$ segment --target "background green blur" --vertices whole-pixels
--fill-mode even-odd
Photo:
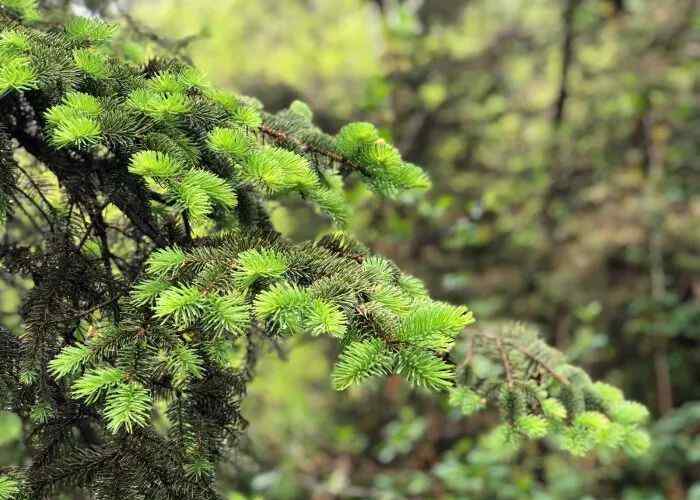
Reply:
[[[222,488],[233,499],[437,498],[454,499],[700,499],[700,3],[696,0],[140,0],[109,9],[141,43],[123,46],[144,59],[170,49],[190,58],[217,84],[260,98],[270,110],[282,109],[298,98],[310,104],[319,125],[333,133],[348,120],[372,120],[412,161],[427,168],[435,187],[426,197],[409,195],[392,202],[374,199],[358,185],[351,193],[357,214],[348,230],[425,281],[435,297],[471,306],[480,322],[512,318],[537,324],[547,339],[595,376],[621,386],[630,397],[648,405],[653,413],[651,454],[637,461],[606,453],[581,459],[558,453],[546,443],[528,443],[521,448],[503,448],[488,434],[496,419],[487,413],[466,420],[451,412],[443,403],[394,379],[344,393],[333,392],[328,378],[335,347],[316,338],[282,346],[266,356],[245,406],[250,428],[240,450],[221,471]],[[293,238],[314,238],[324,226],[294,206],[273,208],[274,221]],[[0,414],[0,466],[19,460],[21,431],[12,416]],[[0,289],[0,313],[13,317],[18,299]]]

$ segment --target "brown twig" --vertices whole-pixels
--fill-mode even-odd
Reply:
[[[503,348],[502,341],[500,337],[496,337],[496,345],[499,352],[504,369],[506,373],[506,378],[509,389],[513,387],[513,377],[512,370],[507,354]]]
[[[542,360],[532,353],[527,348],[512,342],[505,341],[510,346],[534,362],[546,371],[553,378],[563,385],[570,385],[571,382],[564,376],[556,372],[549,364]],[[498,336],[488,334],[484,332],[476,332],[472,334],[496,343],[503,362],[505,351],[503,348],[504,341]],[[474,355],[471,351],[469,355]],[[506,357],[505,361],[508,361]]]
[[[334,162],[349,166],[353,169],[359,171],[363,174],[369,176],[369,173],[366,168],[334,152],[305,143],[297,138],[267,125],[263,124],[259,129],[263,134],[268,136],[280,143],[289,143],[293,144],[302,151],[317,154],[325,157]]]

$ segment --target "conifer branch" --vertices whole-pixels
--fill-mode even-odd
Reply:
[[[340,165],[345,165],[352,172],[360,172],[365,175],[370,175],[365,167],[348,159],[337,153],[306,143],[299,139],[282,131],[265,124],[260,126],[260,131],[264,134],[270,137],[276,142],[281,145],[293,143],[300,151],[319,155],[326,158],[333,163]]]
[[[30,467],[0,477],[0,495],[18,490],[28,498],[39,498],[68,485],[92,490],[100,498],[119,500],[135,496],[173,500],[216,498],[214,468],[246,427],[241,408],[263,344],[279,345],[292,335],[328,336],[337,339],[341,351],[330,380],[339,391],[394,373],[411,385],[446,395],[466,415],[497,401],[509,432],[518,438],[555,437],[570,452],[581,455],[599,446],[624,447],[631,454],[641,453],[649,444],[643,426],[647,410],[604,384],[595,383],[542,341],[532,329],[505,328],[495,333],[465,331],[471,337],[465,362],[456,367],[449,354],[474,316],[468,308],[432,300],[421,282],[340,231],[314,241],[290,241],[279,234],[267,212],[267,203],[297,196],[341,226],[352,214],[343,183],[354,172],[380,196],[392,197],[409,190],[429,188],[430,182],[423,169],[410,163],[367,122],[350,123],[331,136],[314,125],[312,110],[298,100],[279,113],[267,114],[256,100],[217,89],[199,72],[179,59],[163,58],[138,66],[121,61],[109,42],[117,27],[101,20],[75,17],[51,26],[27,22],[39,13],[33,0],[0,0],[0,210],[3,216],[15,197],[14,140],[57,178],[56,207],[50,205],[41,185],[27,175],[31,187],[22,192],[53,231],[35,244],[19,245],[8,235],[2,251],[3,263],[12,274],[31,276],[34,287],[23,298],[21,338],[0,331],[0,388],[8,387],[7,406],[23,416],[36,447]],[[41,225],[30,205],[17,202],[20,223]],[[482,374],[476,360],[483,365],[503,368]]]

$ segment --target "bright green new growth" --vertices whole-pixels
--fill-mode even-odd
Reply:
[[[192,219],[200,221],[205,219],[212,211],[212,204],[217,204],[227,209],[234,208],[237,202],[237,198],[231,187],[227,182],[208,171],[196,169],[192,169],[183,176],[179,184],[173,188],[183,205],[189,212]],[[207,201],[198,201],[201,199]]]
[[[284,334],[298,334],[303,326],[305,314],[312,300],[311,296],[306,290],[288,282],[276,283],[268,289],[258,294],[254,304],[256,316],[261,320],[273,325],[280,332]]]
[[[105,414],[108,420],[107,428],[115,434],[123,427],[127,432],[131,432],[135,426],[144,427],[147,423],[150,415],[151,403],[151,399],[148,391],[139,384],[131,383],[120,384],[110,391],[106,401]]]
[[[73,397],[85,399],[87,403],[94,403],[109,389],[115,386],[123,381],[124,375],[123,371],[117,368],[100,367],[91,370],[73,383],[72,388]]]
[[[393,196],[404,190],[411,189],[426,189],[430,187],[430,181],[423,171],[418,167],[412,164],[403,162],[398,150],[380,138],[378,131],[372,124],[360,122],[347,125],[340,130],[337,139],[337,148],[345,156],[356,162],[367,165],[371,185],[382,195]]]
[[[19,492],[19,482],[11,477],[2,475],[0,477],[0,500],[10,500],[14,499]]]
[[[91,354],[89,347],[84,344],[77,344],[72,346],[68,346],[63,349],[60,354],[49,362],[49,370],[54,378],[59,379],[68,376],[76,375],[78,371],[82,368],[89,359]]]
[[[29,416],[32,423],[37,424],[46,424],[55,414],[53,407],[47,402],[39,402],[31,411]]]
[[[397,374],[401,375],[414,385],[424,387],[436,391],[441,391],[446,390],[453,386],[454,373],[454,369],[439,359],[432,353],[422,349],[409,347],[397,353],[396,367],[395,370]]]
[[[347,319],[345,315],[339,307],[322,299],[316,299],[311,304],[306,323],[307,328],[312,335],[316,335],[327,334],[335,337],[342,338],[345,334],[347,330]]]
[[[190,104],[183,94],[165,94],[156,92],[150,89],[140,88],[133,91],[128,100],[127,105],[132,108],[139,111],[157,122],[174,123],[177,119],[190,110]]]
[[[92,44],[101,44],[110,40],[117,30],[117,26],[112,24],[107,23],[99,19],[80,17],[75,17],[66,22],[65,30],[68,38],[79,44],[87,43]]]
[[[166,179],[181,174],[184,168],[182,164],[176,159],[171,157],[169,154],[156,151],[147,150],[136,153],[131,159],[131,163],[129,167],[130,172],[146,177],[157,177],[162,179]]]
[[[519,432],[531,439],[537,439],[545,437],[548,433],[549,427],[548,421],[544,417],[537,415],[524,415],[517,418],[514,426]]]
[[[392,361],[387,352],[385,344],[377,339],[369,341],[359,341],[349,344],[344,350],[332,374],[333,386],[338,390],[343,390],[360,383],[373,376],[388,375]]]
[[[185,328],[189,327],[200,315],[203,311],[205,301],[205,297],[200,290],[194,287],[184,286],[173,286],[160,293],[156,302],[155,309],[155,318],[171,319],[175,324]]]
[[[463,306],[453,306],[442,303],[425,303],[415,308],[404,317],[400,327],[399,339],[403,342],[421,347],[431,347],[440,352],[446,352],[450,350],[456,338],[466,326],[475,322],[473,313]]]
[[[17,14],[26,21],[34,21],[40,18],[38,7],[38,0],[3,0],[2,4],[0,4],[0,7],[4,7]]]
[[[186,262],[187,256],[183,250],[177,247],[171,247],[169,248],[156,250],[151,256],[147,263],[148,273],[159,277],[176,274]]]
[[[9,30],[3,30],[0,34],[0,97],[10,91],[24,91],[36,88],[37,84],[37,76],[31,65],[31,60],[26,56],[30,47],[29,40],[23,34]]]
[[[246,304],[244,296],[234,291],[230,291],[224,295],[219,295],[208,297],[203,320],[205,327],[216,333],[222,334],[226,333],[234,335],[240,335],[244,334],[250,324],[251,317],[250,310],[250,306]]]
[[[28,39],[24,34],[15,31],[5,30],[0,33],[0,53],[8,55],[22,53],[30,49],[30,43]]]
[[[158,279],[153,279],[151,280],[145,280],[135,285],[131,295],[132,302],[137,306],[143,306],[152,303],[161,293],[171,286],[166,281],[162,281]]]
[[[561,402],[556,399],[552,398],[548,398],[541,401],[542,410],[545,417],[554,422],[558,422],[562,421],[566,418],[568,413],[565,406]]]
[[[311,169],[307,160],[303,157],[291,151],[275,147],[264,147],[249,157],[241,169],[240,174],[243,179],[272,195],[280,194],[287,191],[296,190],[301,192],[312,191],[318,187],[318,178]]]
[[[253,143],[244,129],[234,128],[225,128],[217,127],[209,134],[208,141],[208,145],[211,150],[228,157],[235,162],[244,160],[253,147]]]
[[[463,415],[470,415],[477,412],[485,407],[486,401],[483,397],[467,387],[462,386],[450,390],[448,402],[450,406],[457,408]]]
[[[0,67],[0,96],[10,91],[22,91],[29,90],[36,87],[36,76],[29,62],[26,58],[16,57],[11,59],[3,61]]]
[[[46,121],[53,126],[52,142],[59,148],[70,146],[82,148],[97,144],[101,137],[101,128],[97,119],[103,109],[98,99],[91,95],[78,92],[72,92],[65,95],[62,104],[50,108],[46,113]]]
[[[101,80],[107,78],[109,74],[106,58],[101,54],[91,49],[77,49],[73,51],[73,56],[76,67],[88,75],[96,80]]]
[[[233,275],[233,279],[238,286],[245,289],[251,286],[261,279],[273,279],[282,277],[289,267],[284,256],[279,252],[272,250],[264,250],[252,249],[242,252],[237,259],[237,268]]]
[[[506,433],[511,442],[517,443],[521,437],[536,439],[547,437],[562,448],[577,456],[584,455],[596,449],[624,449],[629,455],[640,455],[649,447],[649,437],[641,427],[648,417],[648,410],[641,404],[626,400],[619,389],[601,382],[593,383],[582,370],[566,363],[561,354],[540,340],[535,329],[520,324],[501,324],[487,327],[474,332],[468,351],[460,354],[465,358],[456,378],[471,388],[467,391],[453,390],[450,395],[449,403],[468,415],[481,408],[486,401],[492,401],[498,405],[507,424]]]

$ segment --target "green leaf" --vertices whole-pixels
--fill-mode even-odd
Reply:
[[[645,454],[649,449],[651,445],[651,439],[649,435],[646,431],[639,429],[633,429],[625,436],[623,444],[624,449],[630,456],[637,457]]]
[[[157,250],[152,253],[147,262],[147,270],[149,274],[159,277],[173,276],[179,272],[186,261],[187,257],[186,253],[177,246]]]
[[[204,372],[204,363],[200,355],[193,349],[179,342],[172,350],[167,353],[166,367],[173,377],[173,386],[180,389],[192,379],[202,379]]]
[[[484,408],[486,402],[484,398],[469,388],[461,386],[450,390],[448,402],[450,406],[458,408],[461,412],[463,414],[468,416]]]
[[[169,282],[158,279],[152,279],[148,280],[145,280],[135,285],[131,293],[131,300],[133,304],[139,307],[153,303],[159,294],[171,286]]]
[[[131,93],[127,102],[130,106],[157,121],[169,123],[173,122],[189,111],[191,107],[187,97],[181,94],[162,94],[146,88],[142,88],[135,90]]]
[[[306,316],[305,326],[312,335],[326,334],[337,337],[343,337],[347,329],[347,318],[340,308],[321,299],[314,299]]]
[[[517,430],[529,438],[534,439],[544,438],[547,434],[549,429],[549,425],[546,419],[538,415],[523,415],[517,419],[516,424]]]
[[[0,34],[0,54],[6,55],[13,57],[24,54],[30,50],[30,43],[28,37],[23,33],[10,29],[5,29]]]
[[[75,146],[81,148],[87,147],[95,144],[99,142],[101,135],[101,127],[94,119],[82,116],[75,116],[60,125],[53,131],[52,138],[52,142],[56,147],[61,148],[69,146]]]
[[[397,287],[389,285],[382,284],[375,287],[369,292],[370,304],[376,304],[398,315],[404,315],[410,311],[412,304],[411,298],[404,294],[402,290]]]
[[[628,432],[628,429],[622,424],[615,422],[611,422],[604,430],[599,433],[599,445],[602,446],[615,449],[623,446]]]
[[[227,208],[234,208],[238,200],[232,188],[225,180],[210,172],[199,169],[193,169],[185,174],[181,185],[182,189],[187,189],[191,187],[197,187],[205,192],[209,198]]]
[[[204,222],[213,209],[212,200],[203,186],[190,182],[186,183],[180,183],[173,186],[170,197],[175,200],[182,210],[186,210],[191,220],[196,223]]]
[[[99,53],[91,49],[75,49],[73,52],[73,59],[77,68],[96,80],[102,80],[108,77],[109,73],[106,58]]]
[[[375,126],[370,123],[364,122],[356,122],[348,124],[341,128],[336,137],[336,146],[340,153],[351,159],[355,156],[362,147],[368,145],[372,144],[379,140],[379,134]]]
[[[459,335],[466,326],[474,322],[473,313],[463,306],[454,306],[444,303],[431,301],[417,305],[412,311],[403,317],[397,336],[399,340],[420,347],[434,350],[440,352],[446,352],[451,348],[457,335]]]
[[[318,187],[319,181],[318,177],[313,171],[305,158],[291,151],[274,147],[265,147],[248,155],[241,171],[242,178],[271,194],[276,194],[295,189],[303,191],[310,191]]]
[[[98,44],[103,43],[111,39],[117,31],[118,25],[107,23],[97,18],[75,17],[66,22],[65,31],[69,38],[78,43],[86,43]]]
[[[273,322],[281,333],[292,334],[300,332],[312,301],[308,292],[290,283],[284,282],[275,284],[270,288],[259,293],[256,297],[254,305],[256,314],[259,319]]]
[[[552,398],[548,398],[543,400],[541,404],[543,413],[548,418],[555,421],[563,421],[567,416],[567,411],[565,406],[561,402],[556,399]]]
[[[603,399],[604,402],[609,405],[615,405],[622,402],[624,400],[624,396],[621,390],[613,386],[603,382],[597,382],[593,385],[593,389],[596,394]]]
[[[85,399],[88,404],[94,403],[105,391],[117,384],[121,383],[124,378],[124,372],[118,368],[106,367],[101,367],[90,370],[80,378],[73,383],[72,388],[73,397]]]
[[[13,11],[16,13],[26,21],[35,21],[40,19],[39,8],[39,4],[38,0],[2,0],[0,4]]]
[[[131,158],[128,170],[135,174],[143,176],[163,178],[170,178],[181,174],[183,170],[183,166],[179,161],[168,154],[157,151],[145,150],[134,154]]]
[[[399,278],[398,285],[406,294],[415,299],[424,299],[429,297],[427,290],[423,282],[419,279],[413,276],[405,274],[402,274]]]
[[[9,476],[5,475],[0,475],[0,500],[12,500],[16,498],[20,491],[18,486],[20,485],[19,481]]]
[[[235,162],[243,161],[247,156],[253,145],[252,141],[248,136],[245,130],[238,128],[224,128],[218,127],[211,131],[208,137],[208,147],[213,151],[226,156]]]
[[[309,197],[318,207],[321,211],[330,216],[335,223],[341,226],[347,224],[350,218],[351,212],[350,206],[342,189],[331,189],[320,187],[309,191]]]
[[[353,385],[358,384],[373,376],[386,375],[390,370],[392,359],[383,342],[379,338],[366,341],[356,341],[349,344],[343,351],[333,370],[332,379],[333,385],[336,390],[344,390]]]
[[[195,88],[204,91],[211,89],[211,83],[202,71],[193,67],[187,67],[177,75],[178,80],[186,89]]]
[[[565,429],[562,436],[562,447],[571,453],[576,456],[583,456],[594,448],[609,436],[608,431],[611,423],[607,417],[601,413],[593,411],[586,411],[575,416],[572,426]]]
[[[289,105],[289,110],[294,113],[301,116],[310,122],[313,120],[313,113],[311,109],[305,102],[299,100],[295,100]]]
[[[631,401],[623,401],[613,405],[610,409],[610,414],[613,420],[622,424],[628,425],[635,424],[640,424],[646,421],[649,416],[649,411],[645,406],[637,402]]]
[[[203,320],[205,326],[217,334],[227,332],[234,335],[241,335],[246,331],[250,324],[250,306],[245,302],[245,298],[240,294],[236,292],[230,292],[225,295],[221,295],[211,296],[207,298]]]
[[[146,82],[149,89],[157,93],[165,94],[170,93],[184,93],[187,89],[187,85],[182,82],[178,76],[171,72],[165,71],[157,74]]]
[[[36,404],[32,409],[30,413],[30,420],[35,424],[46,424],[55,414],[53,407],[47,402],[42,401]]]
[[[17,57],[9,61],[5,62],[0,66],[0,97],[10,91],[26,91],[37,87],[38,81],[35,72],[28,59],[23,57]]]
[[[410,190],[414,189],[423,190],[431,189],[432,184],[430,179],[424,170],[418,166],[410,163],[403,163],[400,167],[392,171],[391,172],[391,180],[400,190]]]
[[[397,356],[395,370],[397,374],[401,375],[413,385],[425,387],[432,390],[438,391],[447,390],[453,386],[454,374],[454,368],[427,351],[414,348],[408,348],[398,351]]]
[[[155,318],[170,319],[178,328],[186,328],[193,324],[201,315],[205,306],[205,298],[200,290],[192,286],[181,285],[174,286],[162,292],[157,298],[155,308]]]
[[[141,385],[137,383],[121,383],[110,390],[106,400],[105,412],[105,416],[107,420],[107,429],[116,434],[122,427],[130,434],[135,426],[144,427],[148,424],[151,408],[151,399],[149,391]]]
[[[204,94],[222,107],[227,111],[232,114],[236,111],[239,106],[239,101],[236,95],[221,89],[215,88],[206,88]]]
[[[251,287],[257,281],[261,279],[274,279],[281,278],[288,269],[288,264],[284,255],[276,250],[268,249],[252,249],[240,253],[237,258],[237,268],[233,275],[234,281],[238,287],[245,288]]]
[[[395,278],[396,268],[390,261],[383,257],[375,255],[365,258],[362,264],[362,267],[369,272],[370,272],[375,280],[384,282],[387,284],[392,284]]]
[[[391,172],[400,168],[404,164],[399,151],[392,145],[380,140],[376,142],[362,146],[359,150],[357,155],[357,159],[368,167],[372,176],[376,176],[380,179],[387,179],[391,176]]]
[[[259,112],[251,106],[239,105],[232,111],[232,120],[242,126],[252,129],[258,129],[262,124],[262,118]]]
[[[102,106],[99,99],[89,94],[80,92],[68,92],[63,99],[63,105],[82,114],[83,115],[92,118],[97,117],[102,111]]]
[[[208,460],[202,457],[197,457],[190,463],[185,465],[185,473],[188,478],[192,479],[199,480],[213,476],[215,469],[214,465]]]
[[[91,355],[91,349],[85,344],[78,343],[75,345],[66,347],[62,349],[61,353],[49,362],[49,370],[53,377],[57,380],[69,375],[74,375],[81,370]]]

